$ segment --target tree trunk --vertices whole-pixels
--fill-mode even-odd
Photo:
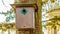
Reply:
[[[36,2],[38,6],[38,12],[36,12],[36,30],[35,34],[42,34],[42,0],[36,0]]]

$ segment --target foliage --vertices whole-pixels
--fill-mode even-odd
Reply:
[[[0,30],[6,31],[6,30],[11,28],[12,29],[17,29],[13,27],[16,25],[15,24],[15,22],[11,23],[4,23],[0,24]]]
[[[9,22],[10,22],[10,20],[14,20],[14,19],[16,15],[15,15],[14,9],[11,9],[10,11],[7,11],[7,12],[0,12],[0,14],[2,14],[5,15],[6,18],[5,22],[2,22],[2,24],[0,25],[0,29],[2,29],[3,31],[6,31],[7,29],[13,28],[13,26],[12,26],[13,24],[10,24]],[[6,23],[5,22],[6,22]],[[8,23],[7,23],[8,22]],[[9,24],[8,23],[9,23]]]
[[[1,14],[5,15],[6,19],[6,22],[10,22],[9,21],[14,19],[15,18],[15,14],[13,9],[9,10],[11,11],[4,12],[0,12],[0,14]]]
[[[60,18],[57,17],[56,15],[54,18],[48,20],[44,26],[46,28],[46,26],[50,25],[53,28],[57,25],[60,26],[60,23],[58,23],[58,21],[60,21]],[[57,22],[57,23],[56,23]]]
[[[46,26],[49,26],[47,25],[52,26],[50,27],[54,29],[54,34],[57,34],[57,30],[56,30],[58,25],[59,27],[60,25],[60,23],[57,21],[60,21],[60,17],[54,16],[54,18],[48,20],[44,26],[46,29]],[[58,29],[58,31],[59,31],[59,30]]]

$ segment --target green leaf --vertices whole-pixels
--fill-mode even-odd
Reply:
[[[9,17],[6,17],[6,22],[8,22],[10,20]]]
[[[4,14],[6,17],[7,13],[8,12],[4,12],[0,13],[0,14]]]

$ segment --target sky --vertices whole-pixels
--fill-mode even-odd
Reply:
[[[1,0],[0,1],[0,12],[7,12],[7,9],[9,11],[12,7],[9,5],[14,3],[14,0],[3,0],[3,1],[5,5],[4,6]],[[0,15],[0,22],[6,21],[5,20],[5,16],[4,15]]]

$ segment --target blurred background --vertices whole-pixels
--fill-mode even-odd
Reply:
[[[59,34],[60,32],[60,0],[42,0],[42,28],[43,34]],[[0,0],[0,34],[19,34],[15,32],[17,32],[17,29],[15,27],[15,22],[16,24],[15,20],[16,14],[15,16],[15,11],[10,4],[19,3],[19,1],[17,0]]]

